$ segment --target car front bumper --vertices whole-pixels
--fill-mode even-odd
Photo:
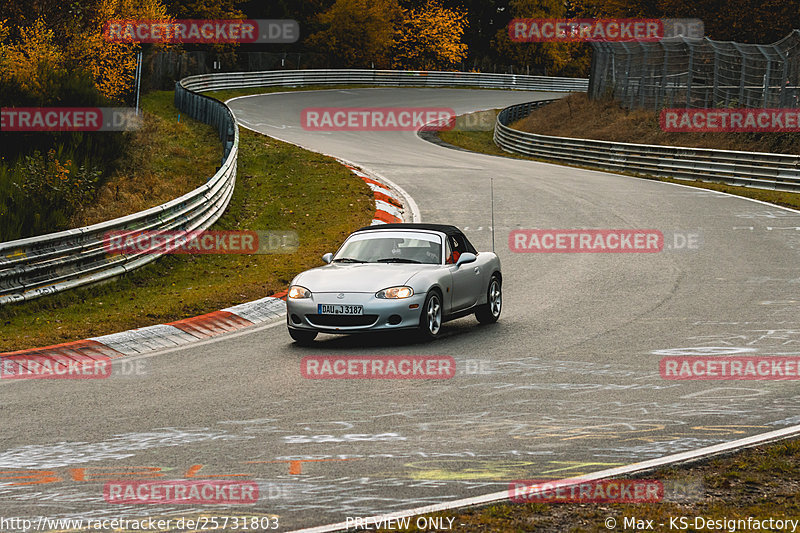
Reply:
[[[374,293],[359,293],[349,292],[343,293],[331,292],[329,293],[313,293],[311,298],[301,299],[287,299],[287,326],[292,329],[314,331],[326,333],[351,333],[393,330],[418,327],[426,294],[415,294],[409,298],[399,299],[377,299]],[[362,305],[363,315],[318,315],[318,304],[349,305]]]

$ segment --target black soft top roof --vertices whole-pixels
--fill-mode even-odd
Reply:
[[[443,224],[419,223],[388,223],[386,224],[377,224],[360,228],[355,231],[380,230],[425,230],[442,232],[448,235],[463,235],[463,232],[455,226]]]
[[[389,223],[387,224],[377,224],[360,228],[355,232],[378,230],[425,230],[441,232],[449,236],[460,236],[463,240],[465,245],[465,251],[473,253],[478,253],[472,244],[460,229],[452,225],[424,223]]]

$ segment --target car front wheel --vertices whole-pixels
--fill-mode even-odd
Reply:
[[[475,314],[478,321],[483,324],[489,324],[497,322],[501,313],[502,307],[502,288],[500,279],[494,274],[489,283],[487,291],[487,304],[480,306]]]
[[[427,295],[420,318],[419,330],[423,337],[427,339],[432,339],[438,336],[440,332],[442,323],[442,311],[441,298],[438,292],[432,291]]]

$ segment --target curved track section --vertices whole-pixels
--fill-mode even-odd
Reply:
[[[489,248],[489,177],[494,177],[497,249],[504,266],[505,309],[499,324],[481,327],[471,316],[445,325],[443,339],[422,345],[401,337],[321,337],[311,349],[292,345],[282,322],[256,327],[189,346],[128,360],[146,362],[146,373],[135,378],[88,381],[0,382],[3,427],[0,482],[0,514],[7,516],[189,516],[201,510],[184,506],[116,506],[103,503],[102,482],[124,476],[170,479],[231,476],[257,480],[263,497],[255,506],[213,509],[217,515],[279,515],[281,530],[291,530],[503,491],[511,480],[571,477],[712,445],[798,424],[799,399],[792,381],[665,381],[659,374],[659,360],[667,354],[709,354],[798,355],[800,301],[789,289],[800,283],[796,267],[800,252],[800,213],[719,193],[605,173],[450,150],[424,142],[413,133],[310,133],[299,127],[301,110],[313,106],[448,106],[459,113],[531,100],[531,93],[435,89],[356,89],[276,94],[236,99],[229,104],[243,126],[354,162],[391,180],[415,197],[424,221],[459,224],[479,249]],[[666,234],[692,232],[701,236],[699,249],[648,254],[517,254],[508,250],[507,234],[517,228],[655,228]],[[458,363],[458,373],[450,380],[306,380],[299,370],[303,355],[451,355]]]

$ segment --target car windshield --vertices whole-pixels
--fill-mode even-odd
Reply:
[[[335,255],[333,262],[341,263],[434,264],[442,264],[442,242],[441,237],[435,234],[416,232],[377,231],[371,232],[357,233],[349,238]]]

